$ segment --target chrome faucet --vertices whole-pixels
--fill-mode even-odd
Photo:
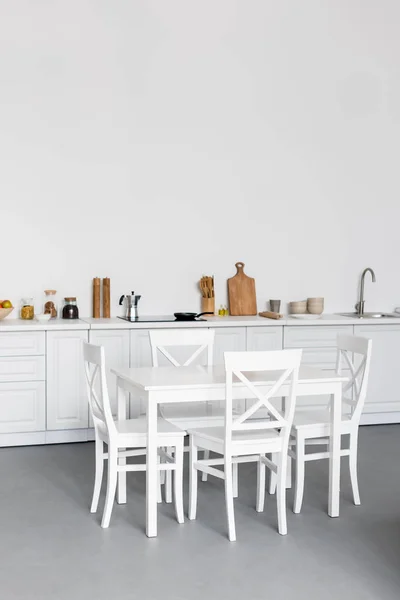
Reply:
[[[364,297],[364,282],[367,272],[370,272],[372,280],[372,282],[376,283],[376,279],[374,271],[370,268],[366,268],[363,272],[361,277],[360,290],[359,302],[355,305],[355,309],[356,309],[358,315],[363,315],[364,313],[364,306],[365,302]]]

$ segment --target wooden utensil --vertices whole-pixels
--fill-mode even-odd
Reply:
[[[106,318],[110,318],[111,314],[110,313],[110,279],[108,278],[103,278],[103,317]]]
[[[283,318],[283,314],[278,313],[270,311],[266,311],[262,312],[258,312],[259,316],[272,319],[276,319],[277,320]]]
[[[255,286],[255,282],[254,278],[248,277],[244,272],[244,263],[240,262],[236,263],[237,272],[236,275],[228,279],[229,306],[231,315],[235,316],[246,315],[257,315],[256,293]]]
[[[94,278],[93,279],[93,317],[96,318],[100,318],[100,278],[96,277]]]

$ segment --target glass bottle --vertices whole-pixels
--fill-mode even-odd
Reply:
[[[33,298],[31,297],[24,297],[26,298],[22,298],[21,305],[20,314],[20,318],[24,320],[32,320],[34,317],[34,307]]]
[[[66,297],[65,299],[64,297],[65,303],[62,313],[62,318],[65,319],[78,319],[79,317],[79,311],[78,309],[76,297]]]
[[[57,318],[58,312],[57,294],[56,290],[45,290],[44,293],[45,295],[44,308],[43,310],[44,314],[50,314],[52,319]]]

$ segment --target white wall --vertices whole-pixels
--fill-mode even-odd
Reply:
[[[280,297],[284,302],[317,295],[325,296],[327,311],[350,310],[355,301],[360,270],[369,265],[376,270],[377,284],[366,283],[367,307],[386,310],[400,304],[399,233],[400,45],[398,0],[303,0],[167,0],[14,0],[0,5],[0,295],[18,302],[22,295],[35,295],[39,302],[46,287],[55,287],[63,295],[77,295],[82,315],[90,315],[91,278],[111,276],[114,313],[119,295],[133,289],[142,295],[141,314],[199,309],[200,299],[196,283],[202,274],[216,274],[218,305],[226,300],[226,279],[235,273],[234,262],[244,260],[248,274],[255,277],[260,311],[269,297]]]

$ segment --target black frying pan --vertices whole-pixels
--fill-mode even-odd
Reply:
[[[177,321],[194,321],[196,320],[203,315],[213,315],[213,313],[211,312],[194,313],[188,312],[176,312],[178,313],[174,313],[174,317],[175,317]]]

